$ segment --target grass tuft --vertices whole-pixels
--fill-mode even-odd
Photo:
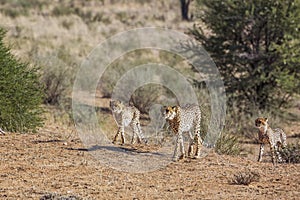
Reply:
[[[259,181],[260,177],[260,175],[256,172],[247,171],[245,172],[238,172],[235,174],[234,175],[230,182],[231,184],[240,185],[249,185],[250,183]]]
[[[215,150],[218,154],[233,155],[238,155],[240,154],[242,150],[239,142],[238,137],[230,134],[221,134],[221,135],[217,141],[216,145],[215,146]]]

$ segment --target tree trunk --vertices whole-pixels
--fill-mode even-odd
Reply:
[[[182,20],[186,20],[187,22],[189,19],[189,15],[188,17],[189,11],[189,5],[191,1],[192,0],[180,0],[181,6],[181,10]]]

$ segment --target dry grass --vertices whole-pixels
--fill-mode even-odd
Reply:
[[[13,47],[16,53],[24,58],[32,59],[32,54],[43,55],[57,50],[63,47],[76,59],[85,57],[97,43],[114,34],[133,28],[154,26],[161,27],[166,27],[181,31],[186,31],[192,24],[192,22],[181,22],[179,2],[169,1],[156,1],[144,3],[137,1],[119,1],[115,2],[105,1],[103,5],[100,1],[75,1],[53,2],[45,4],[38,13],[33,6],[26,7],[28,14],[14,17],[9,16],[4,11],[0,12],[1,25],[8,30],[9,40],[14,43]],[[7,1],[5,5],[0,5],[0,9],[13,10],[15,5]],[[60,11],[53,12],[59,9]]]

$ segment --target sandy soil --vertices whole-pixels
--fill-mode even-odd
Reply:
[[[257,163],[254,155],[249,157],[236,157],[219,155],[211,151],[206,157],[198,160],[188,159],[176,163],[172,162],[163,168],[152,172],[142,173],[131,173],[119,171],[104,166],[87,151],[75,134],[55,128],[45,128],[37,134],[19,134],[11,133],[4,135],[0,135],[0,199],[39,199],[43,197],[47,199],[61,196],[77,199],[298,199],[300,195],[300,164],[280,164],[275,167],[269,162]],[[260,177],[257,182],[252,182],[249,186],[231,184],[232,177],[238,172],[244,172],[248,170],[259,173]],[[254,145],[254,151],[258,153],[258,146]],[[147,151],[151,151],[151,147],[147,147]]]

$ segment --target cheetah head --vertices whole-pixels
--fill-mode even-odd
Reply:
[[[169,120],[173,120],[177,114],[178,107],[176,106],[165,106],[163,107],[162,108],[162,112],[165,119]]]
[[[112,111],[112,112],[117,113],[121,113],[123,108],[123,103],[121,101],[117,100],[111,100],[110,103],[110,107]]]
[[[260,117],[261,118],[257,118],[255,121],[255,126],[258,128],[266,128],[268,124],[268,118],[264,118]]]

